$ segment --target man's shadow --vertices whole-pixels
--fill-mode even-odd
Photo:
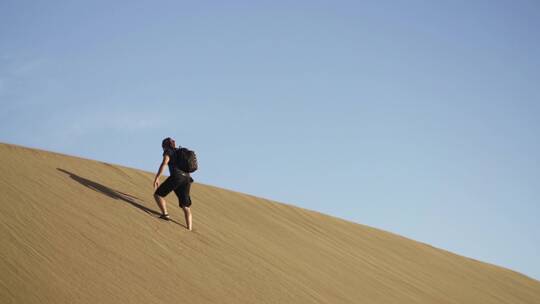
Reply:
[[[74,180],[83,185],[91,189],[117,200],[121,200],[139,209],[156,218],[160,218],[161,215],[162,214],[139,203],[140,199],[134,196],[121,192],[85,178],[84,178],[66,170],[59,168],[56,169],[70,176]],[[171,219],[170,221],[174,223],[183,226],[180,223]]]

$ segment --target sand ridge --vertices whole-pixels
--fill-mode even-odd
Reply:
[[[0,286],[0,303],[540,303],[540,282],[510,270],[464,257],[391,233],[300,208],[212,186],[195,183],[192,189],[194,224],[194,232],[186,231],[183,216],[173,195],[166,197],[173,222],[166,222],[157,218],[159,211],[152,197],[152,173],[111,164],[7,144],[0,144]]]

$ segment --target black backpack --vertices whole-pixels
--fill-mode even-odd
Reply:
[[[191,173],[197,170],[198,168],[198,164],[196,155],[194,151],[193,151],[183,147],[176,150],[176,153],[177,167],[181,170],[185,172]]]

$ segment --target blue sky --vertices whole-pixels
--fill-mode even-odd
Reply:
[[[168,135],[197,152],[201,167],[194,177],[200,182],[248,193],[318,211],[397,233],[462,255],[504,266],[540,280],[540,122],[540,6],[537,1],[278,1],[56,1],[5,1],[0,2],[0,141],[75,155],[156,172],[161,158],[160,140]]]

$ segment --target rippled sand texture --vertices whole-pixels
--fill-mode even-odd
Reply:
[[[168,222],[158,219],[158,209],[152,197],[152,173],[80,158],[0,143],[0,303],[400,303],[513,303],[540,304],[540,282],[506,269],[464,257],[390,233],[307,210],[240,193],[200,184],[192,186],[194,232],[185,230],[183,215],[173,194],[167,197],[169,211],[174,221]]]

